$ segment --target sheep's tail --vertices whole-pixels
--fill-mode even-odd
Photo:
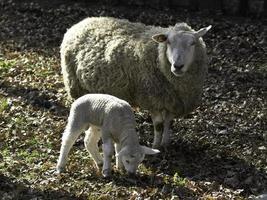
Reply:
[[[76,71],[77,67],[75,61],[75,57],[71,55],[73,54],[71,52],[62,50],[61,53],[61,65],[63,77],[65,88],[70,99],[75,99],[81,96],[86,93],[85,91],[80,85],[79,81],[77,77]]]

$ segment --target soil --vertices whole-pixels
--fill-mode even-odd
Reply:
[[[261,194],[267,193],[267,52],[266,38],[267,27],[265,18],[248,18],[225,16],[220,13],[203,12],[192,12],[182,9],[134,7],[116,6],[99,3],[89,3],[85,1],[63,0],[52,1],[0,0],[0,102],[0,196],[5,199],[161,199],[252,199]],[[75,145],[68,172],[59,178],[53,171],[58,154],[61,134],[64,128],[69,108],[60,71],[59,47],[64,34],[69,27],[88,16],[111,16],[152,25],[168,26],[180,22],[186,22],[196,29],[212,24],[212,29],[204,36],[209,58],[209,74],[205,83],[202,104],[193,112],[182,118],[175,119],[172,125],[172,141],[166,152],[162,152],[159,156],[146,158],[139,175],[134,181],[115,171],[111,180],[102,179],[93,167],[89,166],[91,161],[84,149],[81,137]],[[149,112],[141,110],[135,113],[142,144],[150,146],[153,138],[153,129]],[[38,155],[34,156],[35,150]]]

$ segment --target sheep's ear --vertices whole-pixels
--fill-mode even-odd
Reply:
[[[155,42],[160,43],[168,41],[167,40],[167,36],[164,34],[155,34],[157,35],[153,35],[152,38]]]
[[[123,148],[122,148],[120,152],[116,154],[116,157],[120,157],[126,154],[127,152],[127,148],[125,147]]]
[[[141,146],[142,150],[143,150],[144,154],[151,155],[156,154],[161,152],[159,150],[150,148],[145,146]]]
[[[195,32],[195,36],[198,38],[202,37],[203,36],[210,30],[212,26],[210,24],[208,27],[202,28],[199,30]]]

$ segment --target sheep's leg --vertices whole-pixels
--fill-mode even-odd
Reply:
[[[90,154],[94,161],[98,169],[100,169],[101,168],[103,163],[103,159],[101,155],[100,154],[98,146],[98,141],[99,141],[101,137],[101,133],[99,129],[100,128],[94,127],[96,126],[91,126],[86,132],[85,131],[86,135],[84,139],[84,143],[87,150]]]
[[[103,153],[104,161],[103,159],[103,164],[102,173],[104,177],[109,177],[111,174],[111,162],[112,156],[114,152],[114,148],[111,137],[110,138],[108,133],[102,129],[102,139],[103,143],[102,145]]]
[[[63,134],[61,147],[60,151],[60,155],[58,161],[57,166],[56,168],[58,173],[60,173],[65,170],[64,169],[67,162],[67,158],[70,151],[70,150],[78,137],[85,129],[87,125],[85,124],[80,120],[79,121],[79,117],[69,117],[69,120],[65,130]]]
[[[162,113],[158,111],[157,112],[153,112],[151,115],[153,123],[154,129],[154,135],[153,148],[159,148],[160,144],[162,140],[163,124],[163,120]]]
[[[166,147],[169,143],[170,139],[170,134],[171,130],[170,129],[171,121],[173,120],[174,116],[175,115],[168,113],[170,112],[164,111],[163,114],[164,120],[164,124],[163,124],[164,126],[162,139],[161,144],[162,147]]]
[[[117,156],[116,157],[116,168],[119,169],[123,169],[123,164],[120,158]],[[117,143],[115,145],[115,149],[116,155],[118,155],[118,153],[119,153],[121,149],[121,145]]]

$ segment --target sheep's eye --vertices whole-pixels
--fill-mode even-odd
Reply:
[[[124,161],[128,164],[131,162],[128,160]]]

